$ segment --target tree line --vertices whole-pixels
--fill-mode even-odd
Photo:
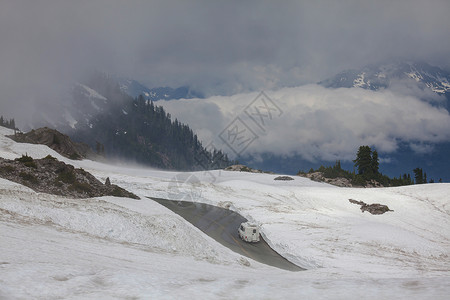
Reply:
[[[0,116],[0,126],[1,126],[12,129],[16,129],[16,127],[15,120],[13,119],[9,119],[9,120],[4,118],[3,116]]]
[[[429,183],[434,183],[434,180],[427,181],[427,174],[419,167],[414,169],[414,178],[408,173],[399,176],[391,178],[379,172],[379,159],[378,152],[374,149],[373,151],[370,146],[364,145],[365,146],[360,146],[356,154],[356,158],[353,161],[355,169],[351,172],[341,168],[341,163],[338,159],[334,166],[321,166],[316,170],[310,168],[309,173],[318,172],[322,172],[324,177],[331,178],[335,178],[340,177],[349,179],[353,185],[360,186],[365,186],[368,184],[377,182],[384,186],[398,186]],[[298,174],[305,174],[301,170]],[[441,178],[438,182],[442,182]]]

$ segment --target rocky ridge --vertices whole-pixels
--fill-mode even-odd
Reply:
[[[350,179],[342,177],[329,178],[324,176],[323,172],[313,172],[311,173],[307,173],[299,174],[297,175],[302,176],[310,179],[314,181],[327,183],[333,185],[341,187],[362,187],[369,188],[382,187],[384,186],[377,181],[376,180],[372,180],[368,182],[364,186],[354,185]]]
[[[314,172],[312,173],[301,174],[303,176],[317,182],[323,182],[341,187],[353,187],[351,180],[342,177],[330,178],[325,177],[322,172]]]
[[[236,171],[243,172],[256,173],[260,173],[275,174],[272,172],[266,172],[261,170],[257,170],[247,166],[240,164],[235,164],[237,165],[232,165],[225,168],[224,170],[227,171]]]
[[[34,159],[24,154],[22,157],[14,160],[0,158],[0,177],[26,186],[38,192],[42,192],[52,194],[77,198],[82,198],[108,196],[126,197],[135,199],[139,199],[139,197],[110,182],[109,178],[107,179],[105,185],[88,172],[80,168],[76,168],[73,166],[60,161],[50,155],[42,159]]]
[[[19,132],[14,135],[8,136],[13,140],[20,143],[42,144],[49,147],[60,154],[68,158],[73,159],[81,159],[94,156],[94,153],[87,144],[73,142],[68,136],[63,134],[56,130],[46,127],[32,130],[30,132],[24,133]]]

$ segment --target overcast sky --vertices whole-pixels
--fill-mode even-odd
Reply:
[[[316,82],[345,69],[356,67],[394,57],[420,59],[442,67],[449,67],[450,39],[450,0],[417,0],[269,1],[190,1],[133,1],[95,0],[61,1],[0,1],[0,96],[2,102],[23,97],[24,91],[39,94],[49,93],[49,88],[75,79],[87,70],[98,69],[135,79],[151,87],[190,85],[210,95],[265,90]]]
[[[188,85],[206,94],[229,96],[164,104],[170,112],[194,128],[206,144],[210,141],[220,142],[220,134],[261,90],[268,91],[284,111],[283,117],[275,120],[270,131],[257,133],[259,139],[245,150],[256,153],[260,149],[280,154],[301,153],[305,158],[318,159],[350,158],[359,144],[370,144],[387,153],[396,150],[398,138],[408,141],[416,152],[430,151],[430,143],[450,140],[448,130],[450,123],[448,112],[440,110],[411,96],[390,91],[331,91],[311,84],[331,76],[345,69],[354,68],[394,58],[422,60],[442,68],[450,69],[450,0],[434,0],[252,1],[235,0],[217,1],[135,1],[93,0],[59,1],[0,1],[0,114],[18,119],[21,111],[33,111],[33,105],[44,99],[57,101],[86,72],[95,69],[138,80],[150,87]]]

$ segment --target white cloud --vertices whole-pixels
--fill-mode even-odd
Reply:
[[[336,159],[349,160],[354,158],[354,153],[360,145],[372,145],[381,153],[391,153],[397,150],[400,142],[407,142],[415,152],[432,151],[431,144],[450,140],[450,116],[447,110],[432,105],[408,94],[403,94],[397,90],[388,90],[372,91],[356,88],[327,89],[317,85],[306,85],[294,88],[286,88],[275,91],[268,91],[267,94],[282,111],[281,117],[273,112],[271,121],[266,113],[264,128],[257,126],[245,112],[246,107],[257,97],[259,93],[240,94],[228,97],[213,97],[206,99],[200,99],[160,102],[172,115],[193,128],[206,145],[212,140],[216,146],[232,154],[232,152],[219,136],[237,116],[258,136],[242,153],[254,155],[266,152],[282,155],[298,154],[311,161],[318,159],[332,161]],[[260,113],[268,111],[261,106]]]
[[[409,146],[415,153],[420,154],[427,154],[431,153],[434,149],[434,146],[429,144],[421,143],[411,143]]]

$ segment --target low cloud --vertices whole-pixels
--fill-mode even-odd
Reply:
[[[261,94],[257,93],[240,94],[228,97],[213,97],[206,99],[197,99],[159,102],[175,118],[191,126],[205,145],[211,143],[227,152],[232,156],[239,154],[258,156],[262,153],[268,152],[279,155],[288,156],[297,154],[310,161],[322,160],[333,161],[337,159],[350,160],[354,158],[355,152],[360,145],[369,145],[375,147],[381,154],[388,154],[396,151],[402,142],[409,144],[412,150],[421,153],[432,151],[434,143],[450,141],[450,116],[448,110],[413,96],[409,93],[401,93],[399,88],[373,91],[356,88],[329,89],[316,85],[306,85],[294,88],[286,88],[266,93],[272,102],[266,102],[279,108],[270,111],[260,103],[259,109],[264,121],[263,127],[258,124],[259,116],[246,113],[256,105],[254,101]],[[233,128],[236,133],[246,129],[249,135],[242,137],[240,147],[235,136],[233,141],[226,139]],[[248,144],[244,144],[252,134],[257,137]]]

